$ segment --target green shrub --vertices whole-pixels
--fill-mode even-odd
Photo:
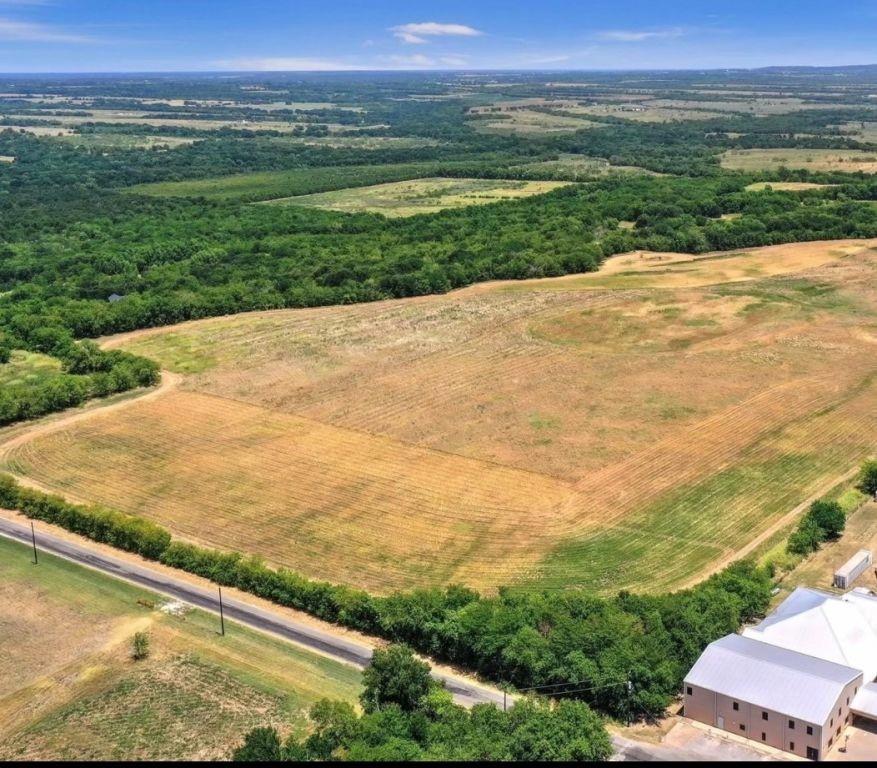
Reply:
[[[796,530],[790,535],[787,545],[788,553],[799,555],[805,555],[817,550],[824,541],[837,539],[845,529],[846,516],[840,504],[836,501],[818,500],[812,504],[809,510],[801,520]]]
[[[243,745],[236,750],[233,755],[233,760],[244,762],[278,762],[281,758],[281,744],[276,729],[268,727],[253,728],[247,735]]]
[[[877,460],[868,460],[863,466],[860,473],[859,486],[862,491],[870,496],[877,496]]]
[[[149,656],[150,640],[148,633],[144,632],[136,632],[132,639],[132,658],[136,661],[143,660]]]
[[[818,527],[822,530],[825,540],[831,541],[839,538],[845,528],[846,520],[846,515],[838,502],[820,500],[812,504],[808,515]]]
[[[410,712],[419,708],[429,692],[432,684],[429,665],[415,658],[409,649],[402,645],[395,645],[385,649],[379,649],[375,651],[371,662],[363,675],[363,683],[364,689],[360,699],[365,712],[373,712],[391,704],[399,706],[403,711]]]

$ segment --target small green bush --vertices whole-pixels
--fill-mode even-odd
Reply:
[[[148,633],[140,631],[135,633],[132,639],[132,651],[131,656],[136,661],[142,660],[148,657],[150,646],[150,639]]]
[[[823,541],[838,539],[845,527],[846,516],[840,504],[835,501],[818,500],[812,504],[806,515],[802,518],[796,530],[790,535],[787,545],[787,551],[792,554],[805,555],[817,550]]]
[[[863,466],[860,475],[859,486],[862,491],[870,496],[877,496],[877,460],[868,460]]]

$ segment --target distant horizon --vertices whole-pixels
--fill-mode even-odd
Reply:
[[[312,75],[411,74],[490,74],[494,73],[509,74],[521,73],[576,74],[580,73],[607,74],[670,72],[678,73],[683,72],[753,72],[769,70],[847,70],[877,68],[877,61],[871,63],[835,65],[819,65],[791,64],[744,67],[693,67],[687,68],[665,67],[615,68],[519,68],[505,67],[501,68],[381,69],[301,70],[284,69],[272,70],[219,69],[165,70],[117,70],[23,71],[0,71],[0,77],[23,77],[27,76],[48,77],[162,75],[252,75],[256,76],[278,74]]]

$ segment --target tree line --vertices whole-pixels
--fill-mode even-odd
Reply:
[[[399,645],[377,650],[363,676],[362,715],[347,702],[324,699],[315,703],[308,714],[312,729],[306,737],[290,736],[284,744],[273,727],[253,728],[233,755],[235,761],[251,762],[350,761],[356,762],[395,761],[563,761],[590,762],[607,759],[612,753],[611,741],[600,719],[581,701],[560,701],[555,707],[544,700],[524,699],[506,712],[490,704],[477,704],[470,710],[453,703],[452,696],[430,677],[428,665],[414,657],[409,648]]]
[[[684,675],[708,643],[739,628],[740,624],[761,615],[770,603],[771,573],[748,562],[738,562],[693,588],[669,594],[644,596],[625,592],[606,598],[571,590],[564,592],[504,588],[491,597],[460,586],[412,590],[379,597],[352,587],[311,580],[290,570],[269,568],[259,558],[209,549],[176,540],[162,527],[135,517],[97,507],[71,504],[63,499],[19,486],[11,476],[0,476],[0,505],[143,556],[346,627],[410,646],[418,651],[520,689],[549,685],[553,694],[581,699],[602,713],[618,718],[659,718],[679,690]]]
[[[31,419],[81,404],[92,398],[103,397],[141,387],[153,386],[160,381],[159,366],[151,360],[119,350],[103,351],[90,341],[74,342],[68,333],[49,327],[34,327],[33,333],[23,336],[0,336],[0,364],[8,363],[13,348],[45,353],[61,360],[64,372],[35,382],[5,384],[0,392],[0,426]]]

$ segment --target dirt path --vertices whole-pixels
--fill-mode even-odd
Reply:
[[[91,408],[71,410],[60,417],[37,422],[31,426],[26,425],[24,430],[15,434],[0,444],[0,458],[7,456],[10,451],[38,437],[44,436],[66,428],[71,425],[92,417],[98,414],[106,414],[124,409],[136,403],[140,403],[155,399],[177,388],[182,379],[181,375],[168,371],[161,371],[161,381],[157,387],[147,390],[141,395],[124,399],[103,406],[99,405]]]
[[[685,589],[690,588],[728,567],[734,562],[745,558],[766,541],[786,526],[794,522],[814,502],[821,498],[835,487],[852,479],[860,472],[859,467],[855,467],[843,475],[833,479],[820,486],[817,491],[791,510],[762,533],[742,548],[730,554],[722,560],[715,564],[708,570],[700,573],[692,579],[681,585],[678,589]]]

